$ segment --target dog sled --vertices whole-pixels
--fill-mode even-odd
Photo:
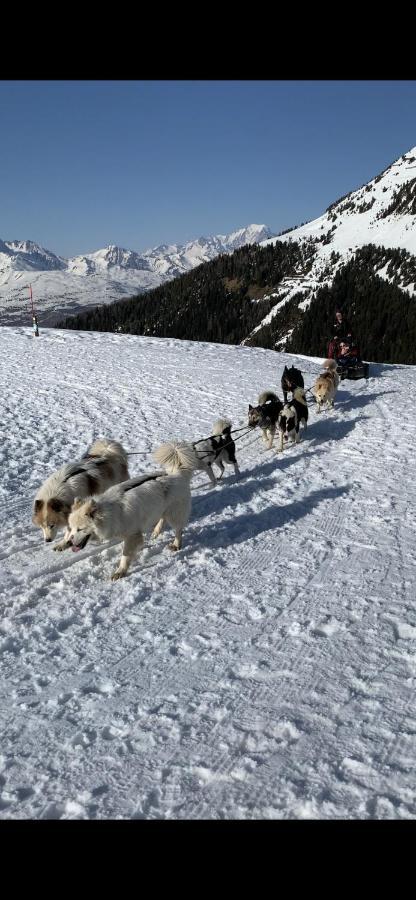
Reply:
[[[361,359],[358,343],[351,339],[339,340],[335,337],[330,343],[328,350],[328,357],[334,359],[337,365],[336,370],[341,380],[348,379],[355,380],[363,378],[367,379],[369,376],[369,364]]]
[[[369,363],[358,360],[354,363],[344,364],[340,365],[337,361],[337,368],[336,370],[341,380],[348,379],[355,380],[363,378],[368,379],[369,375]]]

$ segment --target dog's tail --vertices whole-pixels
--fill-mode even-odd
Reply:
[[[337,362],[333,359],[325,359],[321,367],[332,372],[335,372],[337,367]]]
[[[155,450],[152,455],[155,461],[162,466],[169,474],[173,474],[179,471],[186,471],[190,472],[199,467],[199,462],[192,446],[188,442],[172,441],[162,445]]]
[[[278,401],[279,398],[277,396],[274,392],[270,391],[263,391],[259,396],[258,401],[258,405],[262,405],[267,402],[270,401]]]
[[[299,387],[296,387],[293,393],[293,398],[303,405],[307,406],[307,404],[305,392],[303,388]]]
[[[227,419],[218,419],[213,426],[213,435],[217,436],[221,435],[225,431],[231,429],[232,425],[231,421]]]
[[[124,461],[126,465],[128,461],[126,452],[119,442],[102,438],[95,441],[88,450],[86,456],[91,457],[111,457],[112,455],[116,455]]]

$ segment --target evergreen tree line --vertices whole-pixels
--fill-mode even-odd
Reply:
[[[351,323],[365,359],[382,362],[416,364],[416,300],[400,289],[400,284],[416,284],[416,259],[406,251],[368,245],[360,249],[352,259],[336,273],[332,285],[319,288],[307,309],[300,308],[301,301],[308,296],[301,290],[279,309],[267,324],[257,328],[277,303],[270,295],[277,290],[283,278],[310,271],[315,250],[313,240],[302,247],[290,240],[263,247],[248,245],[230,254],[225,254],[147,293],[101,306],[65,320],[57,327],[136,334],[223,343],[251,345],[309,355],[325,356],[332,333],[335,307],[340,306]],[[376,275],[376,271],[385,267],[392,284]],[[333,253],[330,260],[334,264],[337,255]]]
[[[375,273],[386,266],[386,275],[390,279],[398,286],[407,286],[413,284],[416,291],[416,257],[411,254],[406,250],[401,248],[386,248],[383,246],[377,246],[370,244],[361,248],[356,257],[357,261],[361,261],[362,264]]]
[[[362,356],[367,360],[390,363],[416,364],[416,301],[396,285],[388,283],[373,272],[371,248],[366,247],[358,251],[355,257],[337,272],[331,287],[324,286],[318,290],[312,302],[298,321],[286,345],[286,351],[308,355],[325,356],[332,336],[335,309],[339,307],[351,324],[354,338],[358,341]],[[378,251],[385,248],[373,248]]]
[[[408,214],[416,215],[416,178],[414,178],[405,183],[402,187],[393,192],[391,203],[377,215],[377,219],[383,219],[394,213],[398,215],[407,213]]]
[[[275,302],[272,298],[261,299],[277,289],[282,279],[300,268],[305,272],[312,262],[313,247],[302,250],[296,242],[288,241],[265,246],[247,245],[231,254],[224,254],[165,284],[138,296],[101,306],[65,320],[58,327],[86,330],[106,331],[225,343],[240,343],[271,310]]]

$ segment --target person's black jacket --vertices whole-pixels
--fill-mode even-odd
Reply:
[[[340,340],[347,340],[351,341],[352,337],[352,329],[351,325],[347,319],[343,317],[340,323],[336,318],[333,327],[333,332],[332,337],[336,337]]]

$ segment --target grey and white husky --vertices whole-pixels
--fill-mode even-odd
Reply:
[[[272,447],[280,413],[283,408],[283,404],[274,392],[270,391],[265,391],[258,397],[258,405],[254,407],[249,404],[248,417],[248,425],[253,428],[259,426],[262,431],[263,438],[267,444],[267,450]]]
[[[45,541],[50,542],[54,539],[59,529],[63,527],[67,529],[62,542],[55,545],[53,550],[63,550],[70,546],[68,542],[68,518],[73,503],[76,497],[83,499],[101,494],[110,487],[129,478],[126,453],[120,443],[106,439],[98,439],[91,446],[83,457],[73,463],[67,464],[51,475],[38,490],[34,502],[32,522],[42,529]]]

